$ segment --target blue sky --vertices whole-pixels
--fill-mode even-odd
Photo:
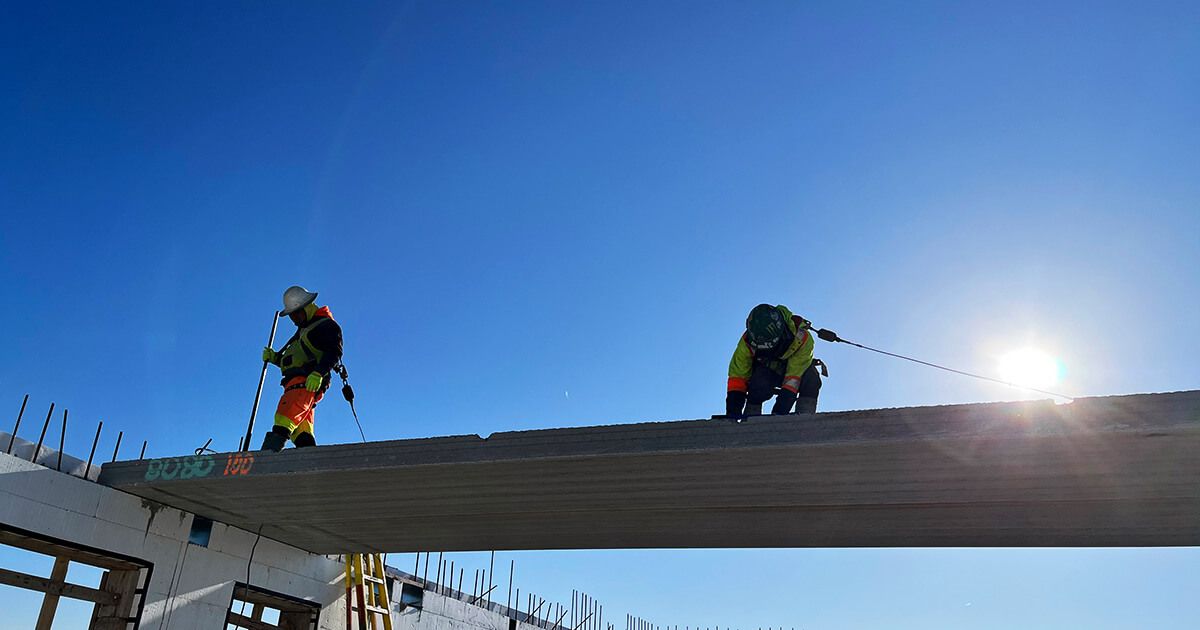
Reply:
[[[155,457],[190,451],[211,437],[220,449],[235,448],[253,398],[261,351],[282,289],[296,282],[318,291],[346,330],[346,355],[367,437],[380,439],[710,416],[723,407],[725,367],[747,310],[759,301],[782,303],[850,339],[992,375],[1004,351],[1030,345],[1058,357],[1066,371],[1057,388],[1076,396],[1194,389],[1199,377],[1200,233],[1200,11],[1194,3],[350,3],[265,3],[11,4],[2,10],[0,70],[0,281],[9,361],[0,363],[0,398],[15,410],[27,392],[35,419],[51,400],[71,409],[70,452],[86,452],[96,419]],[[569,602],[571,587],[662,624],[742,627],[1185,627],[1198,615],[1195,549],[1161,550],[624,551],[518,554],[526,588]],[[825,410],[1014,399],[1026,394],[841,347],[819,346],[832,372],[820,399]],[[318,409],[319,442],[358,440],[348,409],[335,396]]]

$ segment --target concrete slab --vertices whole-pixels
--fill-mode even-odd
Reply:
[[[906,408],[755,418],[741,425],[722,421],[682,421],[516,432],[330,446],[279,453],[224,454],[105,464],[99,481],[134,494],[212,518],[314,552],[594,548],[1012,546],[1167,546],[1200,544],[1200,391],[1080,399],[1064,406],[1045,401]]]

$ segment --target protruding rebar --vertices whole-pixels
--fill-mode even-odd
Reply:
[[[49,423],[53,413],[55,404],[52,401],[47,416],[41,431],[39,439],[31,457],[31,462],[37,463],[40,452]]]
[[[98,424],[93,442],[85,468],[85,472],[84,477],[85,479],[89,478],[90,472],[90,466],[93,460],[94,454],[97,447],[103,424],[102,419]]]
[[[144,459],[146,449],[148,444],[148,440],[144,440],[143,443],[138,459],[140,460]]]
[[[118,438],[115,445],[111,462],[115,462],[118,455],[119,450],[123,436],[123,431],[119,431]]]
[[[61,472],[63,452],[65,445],[65,434],[67,426],[68,410],[64,408],[62,424],[60,435],[60,442],[59,446],[56,470]]]
[[[436,588],[436,585],[440,584],[440,580],[442,575],[442,558],[443,552],[439,552],[438,560],[438,564],[435,570],[435,579],[434,583]]]
[[[17,433],[29,398],[29,394],[25,394],[23,400],[14,428],[10,436],[10,441],[6,450],[6,454],[11,454]]]
[[[506,599],[506,608],[511,607],[511,600],[513,589],[513,579],[515,567],[515,559],[510,561],[510,574],[508,584],[508,593]]]

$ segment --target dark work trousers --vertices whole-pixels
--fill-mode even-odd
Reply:
[[[770,362],[756,361],[750,378],[748,382],[747,403],[751,405],[763,403],[776,395],[777,391],[782,385],[785,375],[786,363],[782,361],[774,361]],[[821,378],[817,367],[815,363],[806,370],[802,376],[797,398],[808,398],[817,399],[821,386]],[[792,405],[788,404],[788,409],[773,409],[772,414],[786,414],[791,412]]]

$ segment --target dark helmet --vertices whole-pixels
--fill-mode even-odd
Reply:
[[[768,304],[760,304],[753,309],[747,318],[746,324],[747,332],[746,337],[748,345],[757,352],[768,352],[786,349],[793,337],[784,316],[777,308]]]

